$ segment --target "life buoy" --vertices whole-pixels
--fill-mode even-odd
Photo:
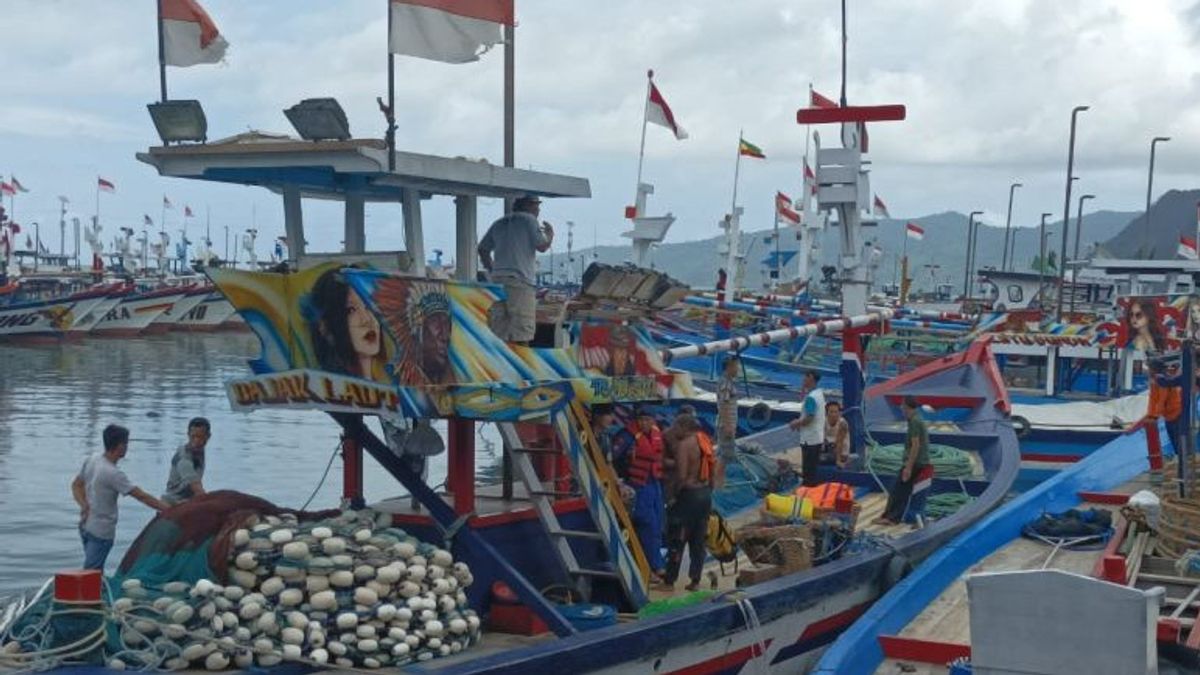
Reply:
[[[770,421],[772,413],[772,410],[766,402],[760,401],[753,405],[749,411],[744,416],[747,427],[753,431],[759,431],[765,428]]]
[[[1018,415],[1012,415],[1010,418],[1013,429],[1018,438],[1024,438],[1031,430],[1031,424],[1028,419]]]

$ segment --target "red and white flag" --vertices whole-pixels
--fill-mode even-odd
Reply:
[[[185,205],[184,213],[184,217],[193,217],[193,213],[189,206]]]
[[[115,184],[99,176],[97,186],[100,191],[108,192],[111,193],[115,192]]]
[[[671,109],[653,82],[651,80],[645,114],[646,121],[670,129],[678,140],[686,139],[689,135],[677,122]]]
[[[163,59],[166,65],[181,67],[220,62],[224,57],[228,44],[211,18],[197,0],[159,0],[162,20]]]
[[[776,212],[780,218],[794,225],[800,223],[801,217],[799,213],[794,210],[791,198],[787,195],[781,192],[777,192],[776,201]]]
[[[810,107],[815,108],[836,108],[841,107],[834,101],[824,96],[812,89],[810,89]]]
[[[1197,243],[1196,238],[1181,235],[1178,243],[1177,254],[1181,257],[1190,260],[1200,260],[1200,254],[1198,254]]]
[[[890,214],[884,202],[876,195],[874,198],[873,207],[873,214],[878,217],[890,218]]]
[[[911,238],[919,241],[924,239],[925,230],[919,226],[909,221],[906,226],[906,235]]]
[[[0,181],[0,195],[16,196],[15,195],[17,191],[11,184]]]
[[[13,188],[18,192],[25,193],[30,191],[22,185],[15,176],[12,176],[10,183]]]
[[[503,40],[503,25],[514,25],[514,0],[392,0],[389,4],[389,48],[391,53],[400,54],[449,63],[466,63],[478,60],[480,55]]]

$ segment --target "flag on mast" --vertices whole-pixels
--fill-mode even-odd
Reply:
[[[153,221],[149,215],[148,214],[144,214],[144,224],[147,225],[153,225]]]
[[[11,184],[0,181],[0,194],[4,195],[13,196],[18,192],[16,190]]]
[[[873,208],[873,214],[878,217],[890,218],[890,214],[884,202],[877,195],[874,197]]]
[[[925,230],[914,223],[910,222],[906,226],[906,234],[908,237],[918,241],[923,240]]]
[[[211,18],[197,0],[159,0],[162,20],[163,60],[166,65],[183,67],[220,62],[224,57],[228,44]]]
[[[794,225],[800,223],[801,217],[799,213],[794,210],[791,198],[787,195],[781,192],[777,192],[776,199],[776,211],[779,217]]]
[[[193,217],[193,213],[189,206],[185,205],[184,213],[184,217],[187,218]]]
[[[688,139],[688,134],[677,122],[671,109],[654,83],[651,80],[646,110],[646,121],[670,129],[678,140]]]
[[[17,192],[26,193],[30,191],[20,183],[15,176],[12,176],[10,180],[10,184]]]
[[[173,205],[165,194],[163,197],[163,208],[168,209],[172,209]]]
[[[840,107],[836,102],[822,95],[816,91],[810,88],[810,107],[815,108],[836,108]]]
[[[1184,259],[1192,260],[1196,260],[1200,259],[1200,254],[1198,254],[1197,243],[1197,238],[1180,235],[1177,254]]]
[[[111,193],[115,192],[115,184],[99,176],[97,186],[100,191],[108,192]]]
[[[761,149],[757,146],[741,138],[739,140],[739,155],[755,158],[765,158],[765,155]]]
[[[503,25],[514,26],[514,0],[392,0],[389,4],[389,52],[448,63],[466,63],[475,61],[494,45],[503,42]]]

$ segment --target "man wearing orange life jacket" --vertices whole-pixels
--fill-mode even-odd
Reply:
[[[678,488],[674,497],[673,514],[679,525],[668,544],[667,570],[664,581],[672,586],[679,576],[683,551],[687,547],[689,558],[689,583],[685,588],[691,592],[698,588],[706,556],[705,544],[708,520],[712,505],[712,492],[723,485],[723,469],[716,455],[711,438],[703,431],[693,415],[679,415],[674,424],[677,435],[675,463],[675,477],[672,484]]]
[[[1146,362],[1149,373],[1149,393],[1148,408],[1144,421],[1156,422],[1158,418],[1162,419],[1173,448],[1178,454],[1182,441],[1180,423],[1183,406],[1181,387],[1164,373],[1164,367],[1158,362],[1148,358]]]
[[[662,541],[665,524],[665,496],[662,483],[664,442],[662,434],[649,410],[639,409],[636,414],[635,423],[626,430],[634,437],[628,461],[627,482],[634,488],[635,498],[632,516],[633,524],[651,569],[659,578],[663,574],[665,563],[662,551]]]

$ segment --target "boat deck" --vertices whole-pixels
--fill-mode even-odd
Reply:
[[[989,572],[1054,569],[1090,576],[1097,562],[1104,553],[1103,549],[1073,551],[1060,549],[1056,551],[1052,546],[1022,537],[1018,537],[970,568],[966,574]],[[970,616],[964,574],[948,587],[899,633],[903,637],[950,643],[970,644]],[[894,659],[885,659],[876,671],[876,675],[946,675],[947,666],[918,663]],[[1112,492],[1123,494],[1131,494],[1149,486],[1147,477],[1139,477]],[[1087,503],[1079,508],[1104,508],[1114,512],[1114,526],[1119,526],[1117,515],[1120,507],[1108,505]]]

